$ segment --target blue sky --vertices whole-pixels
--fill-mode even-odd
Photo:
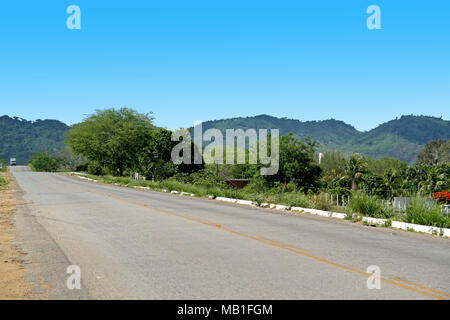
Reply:
[[[78,122],[96,109],[127,106],[142,112],[154,112],[155,124],[171,129],[192,126],[194,121],[263,114],[306,120],[340,119],[363,131],[403,114],[426,114],[450,119],[450,0],[410,1],[395,0],[315,1],[249,1],[243,0],[173,1],[93,1],[4,1],[0,9],[0,114],[23,117],[30,120],[52,118],[71,124]],[[366,26],[366,7],[376,3],[381,9],[381,30],[368,30]],[[76,3],[81,9],[81,30],[69,30],[66,26],[66,7]]]

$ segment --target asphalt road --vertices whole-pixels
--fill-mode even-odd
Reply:
[[[118,187],[85,181],[58,174],[27,172],[24,167],[15,167],[12,171],[22,190],[19,196],[24,202],[16,216],[16,242],[27,253],[28,279],[35,285],[37,297],[56,299],[444,299],[450,299],[450,240],[437,237],[387,229],[370,227],[325,218],[222,203],[215,201]],[[69,276],[66,272],[69,264],[81,267],[82,289],[68,290],[65,282]],[[381,273],[381,289],[368,289],[366,269],[372,265],[379,266]]]

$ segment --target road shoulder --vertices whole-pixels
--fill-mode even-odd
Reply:
[[[20,247],[15,246],[13,242],[15,238],[14,232],[15,226],[14,221],[14,215],[20,202],[13,196],[17,189],[17,185],[12,177],[11,173],[0,173],[0,176],[9,180],[11,182],[2,190],[0,190],[0,298],[9,300],[22,299],[28,299],[32,298],[32,285],[26,281],[25,277],[24,256],[25,256]]]

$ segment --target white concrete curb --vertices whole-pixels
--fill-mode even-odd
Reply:
[[[380,224],[386,224],[384,223],[388,220],[386,219],[375,218],[369,217],[363,217],[362,220],[369,223]]]
[[[216,197],[215,199],[219,201],[221,201],[235,203],[238,201],[235,199],[223,197]]]
[[[253,206],[255,206],[255,203],[252,201],[248,200],[244,200],[238,199],[237,202],[239,204]]]

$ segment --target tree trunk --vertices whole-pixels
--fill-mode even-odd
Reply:
[[[357,186],[356,179],[353,178],[352,180],[352,184],[351,188],[352,190],[356,190]]]

